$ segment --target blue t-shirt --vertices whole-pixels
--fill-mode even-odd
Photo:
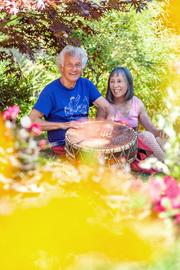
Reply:
[[[101,96],[100,92],[97,89],[94,84],[87,79],[83,78],[79,78],[76,83],[75,87],[71,89],[66,88],[60,81],[60,79],[56,79],[45,87],[41,93],[35,105],[34,104],[34,109],[35,109],[42,113],[47,121],[52,122],[66,122],[79,119],[83,117],[87,117],[88,115],[89,107],[95,100]],[[53,143],[53,145],[65,145],[65,134],[66,130],[60,129],[54,130],[48,131],[48,139],[50,143]]]

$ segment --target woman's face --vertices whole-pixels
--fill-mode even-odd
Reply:
[[[110,88],[111,91],[114,98],[120,98],[124,97],[127,91],[128,87],[128,85],[125,75],[121,73],[117,74],[113,74],[115,75],[111,76],[109,84]]]

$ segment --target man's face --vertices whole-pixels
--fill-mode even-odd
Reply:
[[[80,57],[74,56],[73,56],[66,54],[64,57],[64,64],[61,66],[60,67],[61,74],[63,79],[67,81],[67,82],[74,83],[81,77],[82,73],[82,61]]]

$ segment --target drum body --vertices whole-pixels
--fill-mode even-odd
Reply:
[[[132,128],[120,123],[116,122],[110,124],[106,121],[91,121],[83,123],[83,127],[79,129],[75,129],[71,128],[66,132],[65,141],[65,145],[66,155],[68,159],[73,160],[82,160],[86,158],[86,156],[92,153],[95,153],[96,158],[102,160],[103,159],[105,163],[109,165],[122,163],[122,159],[129,163],[133,162],[136,157],[137,151],[137,132]],[[111,125],[112,131],[111,136],[102,137],[101,135],[103,130],[107,129],[107,125]]]

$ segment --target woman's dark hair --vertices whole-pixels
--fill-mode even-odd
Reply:
[[[133,79],[131,73],[128,68],[122,67],[117,67],[113,69],[109,76],[108,82],[108,86],[106,94],[106,98],[111,104],[113,101],[113,97],[112,93],[110,89],[110,81],[111,77],[115,75],[116,74],[123,74],[125,77],[127,81],[128,87],[127,91],[125,95],[125,100],[129,100],[134,96],[134,92]]]

